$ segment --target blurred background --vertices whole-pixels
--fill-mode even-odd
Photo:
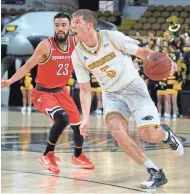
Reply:
[[[135,67],[138,69],[139,73],[146,83],[151,96],[159,111],[160,117],[172,118],[181,117],[189,117],[190,115],[190,19],[190,0],[109,0],[105,1],[97,0],[69,0],[1,0],[1,79],[9,79],[22,64],[31,56],[39,42],[48,37],[53,35],[53,17],[58,11],[63,11],[71,15],[76,9],[89,9],[95,11],[99,20],[98,29],[103,29],[118,30],[122,32],[126,35],[138,40],[140,46],[149,48],[156,51],[164,52],[170,56],[178,65],[178,72],[164,80],[157,82],[151,80],[146,77],[143,72],[143,64],[141,60],[133,57]],[[22,88],[25,81],[22,80],[15,83],[9,88],[2,89],[1,94],[1,106],[15,109],[20,111],[23,105],[23,98],[29,98],[30,90],[26,95]],[[91,82],[93,99],[92,104],[92,114],[97,114],[102,115],[103,111],[101,99],[101,89],[96,79],[91,75]],[[68,84],[68,89],[73,97],[80,110],[79,93],[78,85],[74,73]],[[30,72],[27,78],[30,89],[35,86],[34,80],[36,75],[37,67]],[[33,106],[31,111],[36,111]]]

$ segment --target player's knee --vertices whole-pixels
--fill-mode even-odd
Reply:
[[[108,118],[107,121],[108,127],[110,131],[112,134],[113,135],[119,133],[121,133],[121,130],[124,128],[123,123],[123,119],[119,116],[113,116],[115,117]]]
[[[110,117],[112,118],[107,118],[107,123],[108,127],[111,132],[116,130],[119,129],[115,126],[117,126],[116,123],[118,123],[119,119],[118,117]]]
[[[144,127],[143,129],[143,127],[139,129],[139,133],[142,139],[147,142],[152,143],[156,143],[158,140],[157,132],[156,131],[156,127],[152,126],[148,127]]]
[[[75,147],[82,147],[83,145],[84,138],[83,137],[80,133],[80,127],[79,129],[80,125],[71,125],[72,130],[73,128],[74,136],[74,141]]]
[[[67,125],[68,125],[69,121],[68,117],[65,111],[62,109],[63,110],[59,110],[55,112],[53,117],[55,121],[55,122],[50,131],[49,137],[49,141],[52,143],[56,144],[57,141],[59,137],[63,132]]]
[[[59,110],[54,113],[54,118],[56,126],[60,128],[60,129],[64,129],[69,123],[69,118],[66,112],[62,109],[63,110]]]

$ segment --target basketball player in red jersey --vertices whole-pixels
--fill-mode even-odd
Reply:
[[[76,106],[73,100],[69,95],[67,89],[65,87],[73,71],[73,68],[71,60],[71,54],[74,49],[75,45],[75,41],[73,37],[69,36],[69,32],[71,20],[67,14],[61,13],[57,13],[54,18],[54,25],[55,35],[39,43],[35,51],[31,57],[10,79],[6,80],[2,80],[1,87],[5,87],[8,86],[24,77],[32,68],[38,64],[38,70],[36,80],[36,86],[32,92],[32,100],[35,107],[43,113],[49,116],[54,122],[53,126],[50,130],[49,137],[46,149],[43,155],[40,157],[39,162],[47,169],[53,172],[58,174],[60,170],[55,160],[59,160],[55,155],[54,151],[56,143],[59,137],[67,126],[69,123],[74,133],[74,154],[71,159],[71,162],[84,168],[89,168],[91,169],[95,167],[82,151],[83,137],[80,133],[79,127],[81,122],[80,115]]]

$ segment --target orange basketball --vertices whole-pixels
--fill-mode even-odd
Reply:
[[[147,56],[143,63],[143,67],[145,75],[152,80],[158,81],[168,77],[170,73],[171,69],[171,63],[170,59],[166,56],[166,54],[159,52],[155,52]]]

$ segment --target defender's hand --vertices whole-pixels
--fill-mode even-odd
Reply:
[[[178,67],[176,63],[169,57],[167,53],[164,52],[164,54],[168,57],[171,62],[171,68],[170,75],[172,75],[177,71]]]
[[[88,134],[86,132],[89,122],[89,120],[85,118],[85,120],[84,118],[80,126],[80,133],[84,138],[84,140],[87,135],[88,137]]]

